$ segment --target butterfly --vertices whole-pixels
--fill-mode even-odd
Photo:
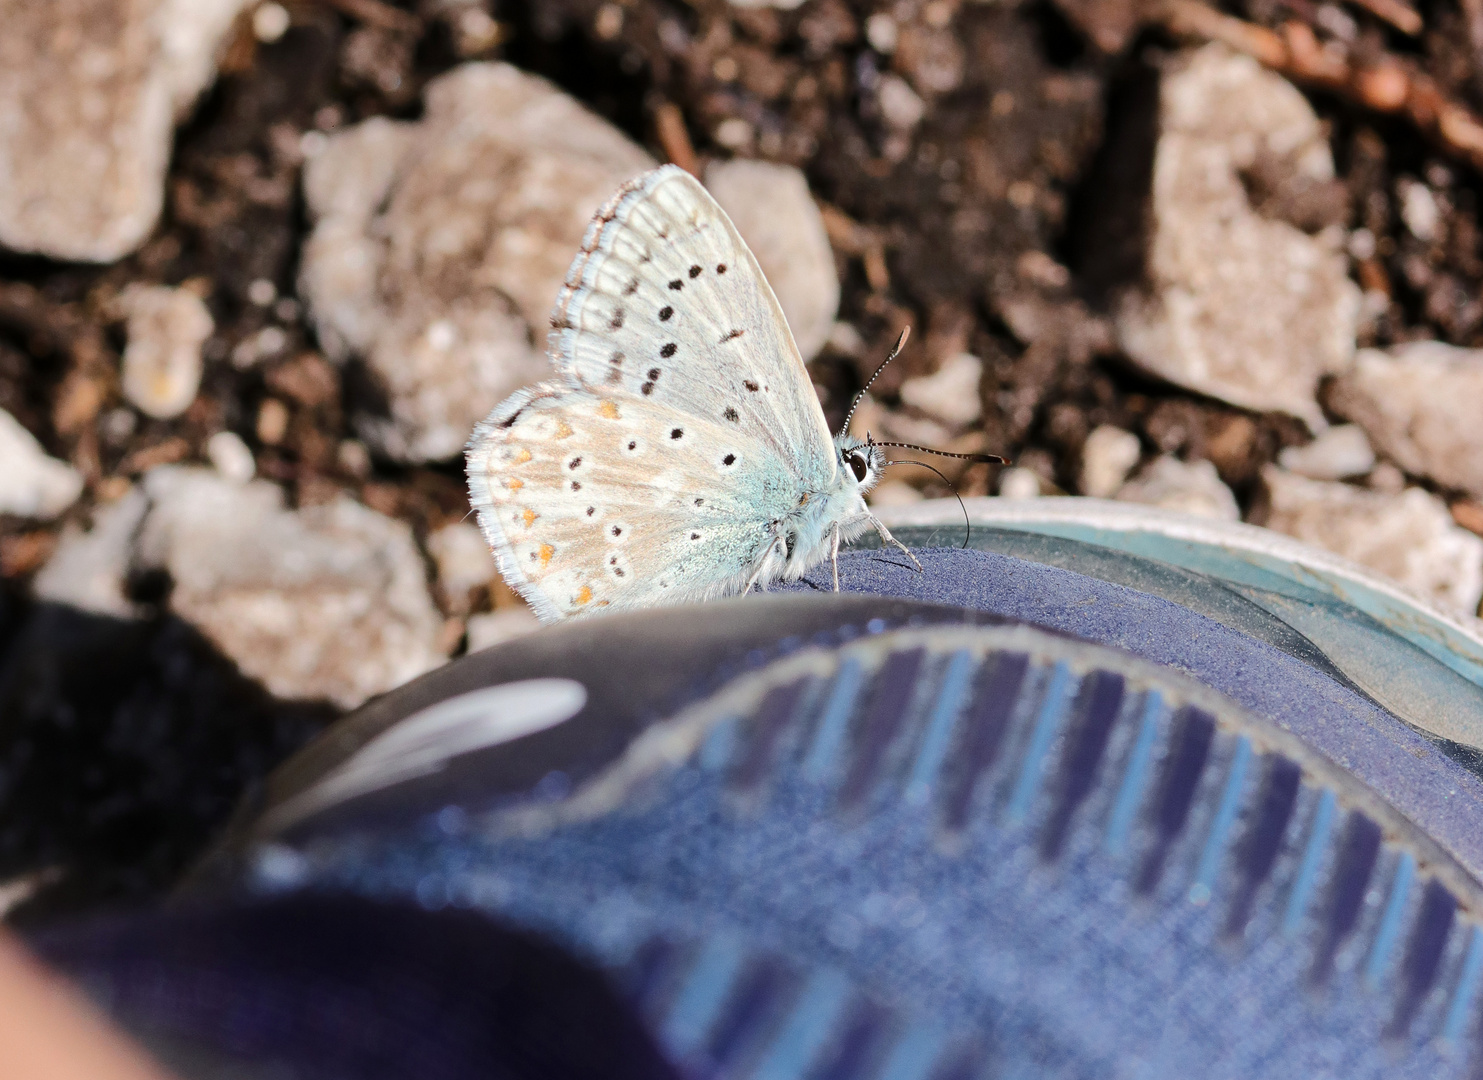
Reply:
[[[466,456],[471,502],[503,576],[543,621],[714,598],[797,578],[829,558],[838,592],[838,548],[870,530],[920,564],[871,512],[864,499],[886,464],[879,442],[831,432],[782,311],[756,259],[724,211],[692,175],[671,164],[641,175],[621,187],[590,224],[551,314],[548,349],[560,378],[519,390],[474,428]],[[991,455],[953,455],[1000,462]]]

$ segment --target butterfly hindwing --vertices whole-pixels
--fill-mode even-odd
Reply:
[[[516,393],[476,427],[467,456],[472,501],[504,575],[544,621],[590,612],[704,599],[740,588],[772,539],[769,523],[785,514],[797,498],[797,484],[774,448],[721,421],[688,415],[619,386],[594,390],[551,381]]]
[[[553,311],[550,353],[559,370],[588,388],[614,387],[773,446],[782,468],[798,478],[804,490],[822,488],[834,472],[831,437],[806,370],[779,305],[758,264],[726,214],[693,176],[669,165],[626,184],[593,221]]]

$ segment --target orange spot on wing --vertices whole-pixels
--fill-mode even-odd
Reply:
[[[588,586],[583,586],[572,602],[576,606],[581,606],[590,602],[593,596],[592,589]]]
[[[522,518],[526,527],[529,528],[539,516],[539,515],[529,508],[526,508],[523,513]]]
[[[620,414],[616,405],[610,400],[603,400],[599,407],[599,414],[605,418],[615,420],[620,418]]]
[[[548,566],[555,553],[554,546],[544,543],[540,545],[539,552],[540,561],[543,567]]]
[[[514,464],[522,464],[532,460],[532,453],[527,449],[522,448],[515,457]]]
[[[511,478],[507,480],[507,485],[510,490],[518,490],[524,487],[524,482],[518,478]]]
[[[568,424],[563,421],[558,420],[555,436],[556,439],[564,439],[571,436],[574,432],[572,428]]]

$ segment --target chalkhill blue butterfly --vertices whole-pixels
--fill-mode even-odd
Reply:
[[[782,310],[757,261],[728,217],[696,179],[675,166],[664,166],[621,186],[591,223],[553,309],[548,347],[560,378],[517,391],[476,426],[466,454],[472,504],[503,576],[543,620],[720,597],[800,576],[829,557],[838,590],[838,547],[871,530],[915,560],[868,508],[864,498],[887,463],[875,441],[831,433]],[[999,462],[991,455],[952,455]]]

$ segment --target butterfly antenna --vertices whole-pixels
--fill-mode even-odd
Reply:
[[[914,465],[926,468],[932,471],[946,482],[959,502],[965,518],[965,538],[960,548],[966,549],[971,535],[971,522],[963,500],[946,476],[929,464],[911,459],[903,459],[894,461],[885,461],[882,466],[907,465]],[[893,444],[876,444],[880,445],[895,445]]]
[[[898,447],[941,456],[970,461],[976,463],[999,464],[1010,464],[1009,460],[997,455],[982,453],[972,453],[968,454],[947,452],[917,445],[898,442],[879,442],[872,445],[883,447]]]
[[[902,331],[896,343],[887,357],[866,383],[855,396],[838,434],[842,435],[848,432],[851,420],[863,398],[871,386],[888,365],[898,356],[909,336],[911,326],[907,325]]]

